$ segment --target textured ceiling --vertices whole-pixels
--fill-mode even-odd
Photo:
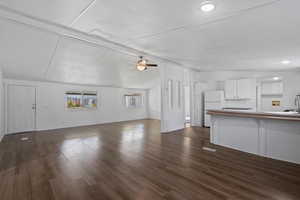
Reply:
[[[132,88],[149,88],[155,85],[159,82],[159,69],[151,69],[144,72],[140,72],[135,69],[137,57],[94,44],[68,37],[61,36],[24,25],[19,24],[0,19],[0,26],[2,30],[0,34],[0,60],[5,76],[9,78],[14,78],[30,80],[43,80],[59,82],[96,85],[110,86]]]
[[[108,0],[80,0],[76,1],[66,0],[29,0],[25,1],[13,0],[0,0],[1,9],[9,8],[30,16],[58,24],[90,34],[98,36],[164,58],[174,61],[188,67],[200,70],[286,70],[298,68],[300,64],[300,21],[300,0],[213,0],[216,5],[216,10],[206,15],[200,11],[201,0],[180,1],[168,0],[161,1],[155,0],[134,0],[130,1]],[[158,71],[152,70],[145,73],[134,72],[135,57],[102,47],[35,29],[16,23],[11,23],[1,19],[0,24],[4,31],[0,33],[0,42],[5,45],[0,47],[0,57],[5,69],[6,74],[18,77],[23,76],[57,81],[86,83],[91,84],[118,85],[131,87],[142,86],[137,83],[141,80],[150,82],[158,77]],[[287,59],[293,62],[289,65],[282,65],[280,61]],[[30,74],[28,69],[36,71]]]

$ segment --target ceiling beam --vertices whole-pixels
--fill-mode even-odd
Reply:
[[[58,38],[52,53],[47,67],[44,73],[44,78],[47,79],[47,76],[50,69],[52,65],[54,57],[55,57],[59,44],[61,40],[61,37]]]
[[[82,16],[92,7],[95,5],[97,0],[93,0],[92,2],[88,4],[89,5],[85,7],[75,19],[71,22],[70,26],[74,25],[81,17]]]

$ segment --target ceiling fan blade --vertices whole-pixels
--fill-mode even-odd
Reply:
[[[158,67],[158,65],[156,64],[146,64],[147,67]]]

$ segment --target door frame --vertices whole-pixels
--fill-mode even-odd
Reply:
[[[8,132],[8,103],[9,105],[8,96],[9,92],[8,91],[9,86],[16,86],[31,87],[35,89],[35,98],[34,96],[35,101],[35,105],[34,120],[34,126],[32,131],[36,131],[37,129],[37,86],[29,84],[25,84],[11,83],[6,83],[5,81],[4,86],[4,94],[5,96],[4,100],[5,110],[4,108],[5,116],[5,123],[4,121],[5,129],[5,135],[14,134]]]
[[[200,110],[201,120],[200,125],[199,123],[195,123],[195,110],[196,112],[195,103],[195,86],[196,84],[200,84],[204,87],[203,88],[202,92],[205,92],[206,89],[204,88],[207,88],[207,82],[201,81],[191,81],[190,86],[190,104],[191,126],[198,126],[203,127],[204,125],[204,117],[205,113],[204,112],[204,97],[202,93],[201,98],[202,98],[201,102],[201,106]]]
[[[186,104],[187,102],[185,96],[186,98],[185,94],[187,88],[189,91],[189,110],[190,120],[190,124],[192,124],[192,101],[191,97],[192,99],[192,94],[191,89],[192,91],[191,84],[187,84],[189,85],[183,86],[184,102],[183,100],[184,104],[184,122],[186,125]]]

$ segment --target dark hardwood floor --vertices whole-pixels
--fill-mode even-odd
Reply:
[[[201,128],[189,128],[169,134],[159,134],[159,121],[153,120],[136,121],[57,130],[7,136],[3,140],[0,145],[0,200],[42,200],[46,199],[65,200],[109,200],[130,199],[173,200],[194,200],[198,199],[207,200],[221,199],[252,200],[268,199],[285,200],[300,199],[300,166],[293,164],[272,160],[212,145],[209,142],[209,130]],[[217,152],[202,151],[203,146],[216,148]],[[23,136],[30,137],[27,141],[20,141]]]

